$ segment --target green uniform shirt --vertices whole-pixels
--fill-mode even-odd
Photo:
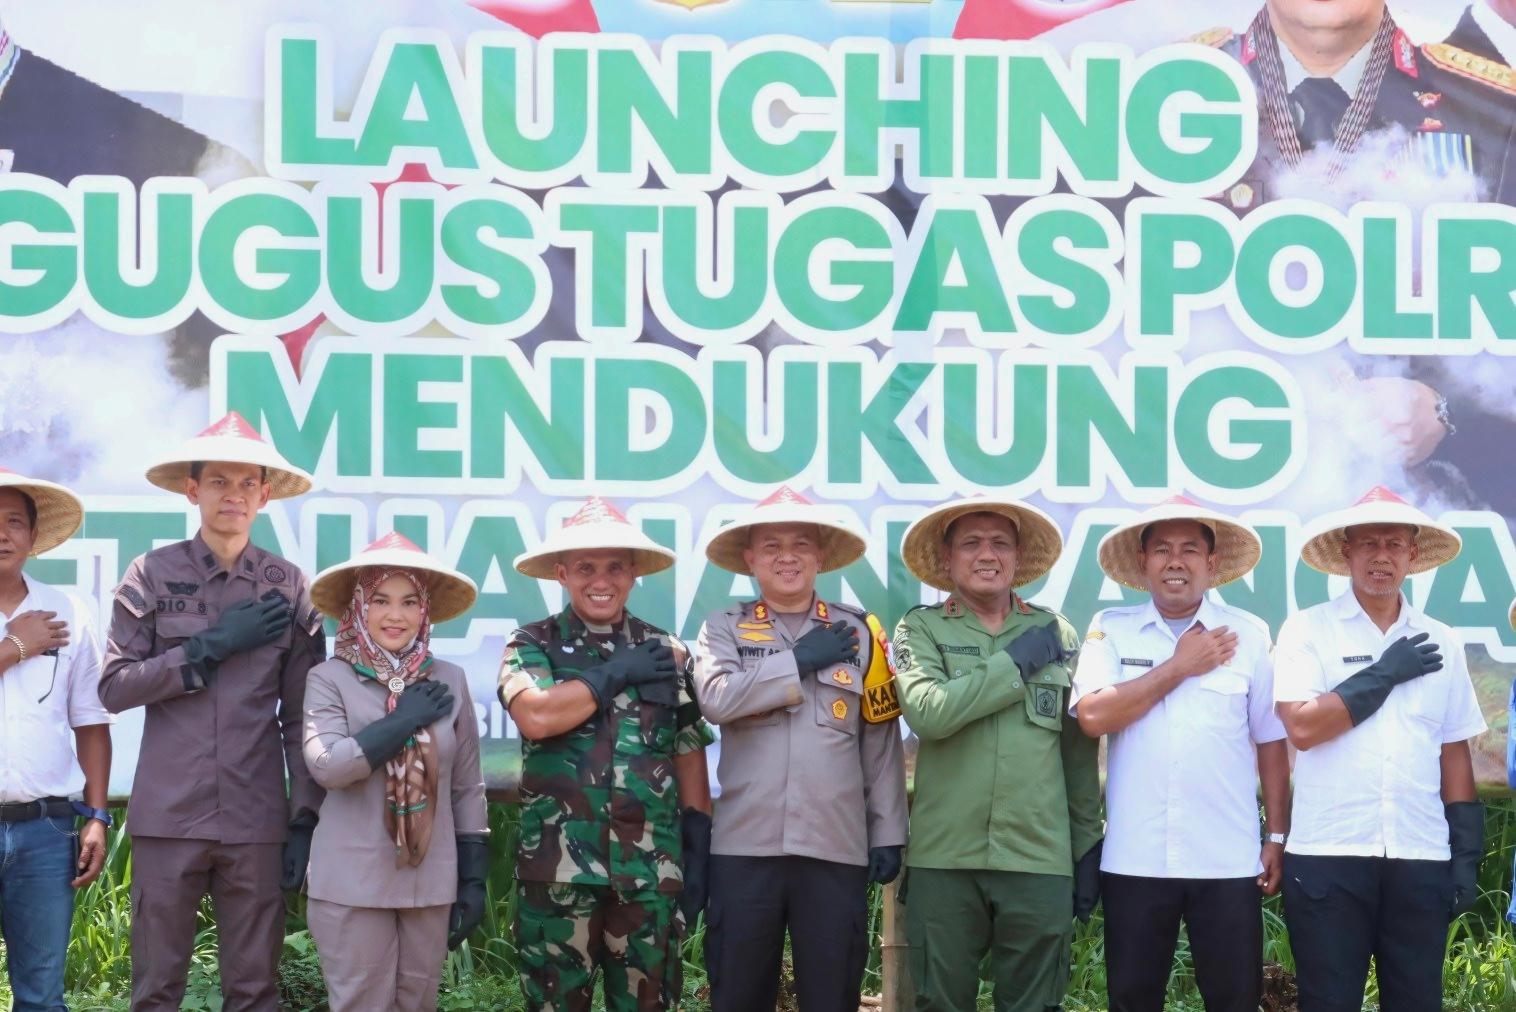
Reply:
[[[611,887],[628,894],[642,891],[679,892],[682,883],[679,808],[673,756],[703,749],[715,737],[695,703],[691,683],[692,661],[682,642],[630,615],[620,631],[629,647],[655,638],[672,647],[680,671],[679,706],[669,707],[644,702],[635,686],[622,690],[603,713],[594,714],[581,725],[553,738],[522,742],[521,809],[516,875],[519,880]],[[571,674],[605,663],[616,645],[613,635],[590,632],[571,607],[556,616],[519,627],[506,647],[498,692],[507,709],[515,696],[529,687],[549,688],[566,680]]]
[[[1102,831],[1097,741],[1084,735],[1066,708],[1079,637],[1064,617],[1016,599],[1002,630],[994,636],[955,598],[910,610],[899,623],[893,644],[902,714],[920,740],[906,864],[910,867],[1007,871],[1072,876],[1073,861],[1099,840]],[[1069,657],[1036,672],[1028,685],[1004,649],[1021,631],[1056,621]]]

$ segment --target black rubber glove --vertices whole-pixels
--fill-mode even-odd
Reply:
[[[281,890],[293,892],[301,888],[307,872],[315,824],[315,817],[307,815],[289,825],[289,834],[282,850]]]
[[[641,701],[656,705],[675,709],[679,704],[678,694],[680,677],[671,648],[669,648],[668,663],[659,662],[651,672],[635,672],[628,675],[627,685],[637,687]]]
[[[1095,910],[1100,897],[1100,866],[1103,849],[1103,840],[1096,842],[1075,864],[1074,873],[1074,914],[1082,922],[1087,923]]]
[[[687,929],[693,929],[696,919],[706,905],[708,894],[708,873],[713,824],[710,815],[694,808],[685,808],[681,814],[682,861],[683,887],[679,901]]]
[[[1478,801],[1448,803],[1445,807],[1445,814],[1449,827],[1453,891],[1450,912],[1455,918],[1473,908],[1479,894],[1477,879],[1479,866],[1484,850],[1484,806]]]
[[[795,643],[793,650],[798,671],[802,673],[817,672],[826,667],[857,655],[859,647],[858,633],[855,627],[844,621],[813,627]]]
[[[458,893],[450,911],[448,949],[455,949],[478,928],[483,919],[487,900],[486,889],[486,878],[488,871],[488,846],[485,836],[471,835],[459,835],[457,842]]]
[[[891,882],[899,875],[902,865],[903,846],[896,845],[869,848],[868,880],[875,883],[886,884]]]
[[[191,636],[184,644],[187,664],[208,683],[214,675],[219,662],[277,640],[288,629],[291,619],[291,608],[281,597],[266,597],[261,600],[239,602],[226,610],[215,624]]]
[[[580,680],[588,686],[595,699],[599,710],[606,710],[615,698],[629,685],[643,686],[662,680],[675,681],[677,674],[672,649],[661,641],[655,639],[645,641],[634,647],[618,646],[607,661],[595,667],[570,674],[567,678]]]
[[[1039,670],[1049,664],[1061,659],[1066,655],[1056,621],[1043,625],[1030,628],[1017,635],[1004,649],[1018,668],[1024,680],[1028,680]]]
[[[1438,644],[1426,642],[1430,633],[1422,632],[1413,637],[1402,637],[1392,643],[1374,663],[1348,677],[1333,690],[1341,697],[1355,726],[1372,716],[1383,704],[1396,686],[1440,669],[1443,665]]]
[[[387,761],[399,753],[417,730],[449,716],[453,711],[454,698],[445,683],[429,679],[410,684],[400,695],[395,710],[365,727],[353,735],[373,770],[377,770]]]

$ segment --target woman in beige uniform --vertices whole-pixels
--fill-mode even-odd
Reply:
[[[315,780],[327,790],[313,841],[308,884],[308,923],[318,949],[332,1010],[434,1010],[446,947],[455,947],[477,926],[484,913],[487,821],[475,714],[463,670],[429,654],[432,626],[468,611],[478,594],[471,580],[436,561],[398,534],[389,534],[353,558],[318,575],[311,590],[312,602],[326,615],[340,618],[334,658],[310,670],[306,692],[304,758]]]

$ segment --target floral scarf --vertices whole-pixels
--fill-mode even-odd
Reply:
[[[431,629],[429,591],[425,578],[413,569],[372,567],[361,570],[352,598],[339,624],[335,649],[336,656],[349,663],[360,677],[372,679],[389,688],[385,713],[392,712],[404,687],[424,679],[432,660],[429,650]],[[432,833],[438,777],[438,760],[435,740],[427,728],[421,728],[385,766],[386,785],[385,830],[396,846],[396,867],[418,866],[425,857]],[[374,642],[368,628],[369,602],[377,588],[392,576],[404,576],[421,596],[421,625],[415,639],[395,655]]]

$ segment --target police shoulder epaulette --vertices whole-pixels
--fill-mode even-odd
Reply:
[[[1428,43],[1421,47],[1422,52],[1433,65],[1463,78],[1481,83],[1509,94],[1516,94],[1516,71],[1506,64],[1480,56],[1448,43]]]
[[[827,605],[831,610],[845,612],[859,618],[864,618],[870,613],[863,607],[851,604],[833,601],[828,601]]]
[[[1233,40],[1236,36],[1234,31],[1226,27],[1214,27],[1180,40],[1180,42],[1197,44],[1214,48],[1220,48]]]
[[[910,614],[916,611],[927,609],[934,609],[942,607],[943,602],[935,603],[923,603],[915,605],[907,609],[902,616]]]

